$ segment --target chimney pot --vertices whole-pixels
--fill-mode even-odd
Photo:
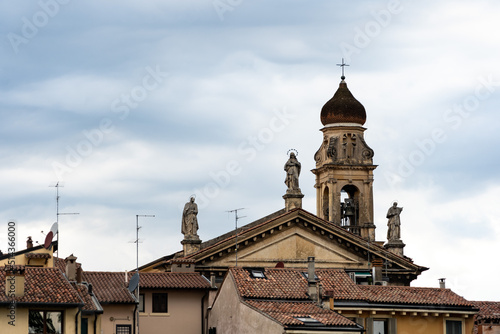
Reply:
[[[65,259],[66,263],[66,275],[68,280],[71,281],[76,281],[77,273],[77,266],[76,261],[77,257],[75,257],[72,253],[70,256]]]
[[[439,282],[439,286],[441,289],[445,289],[446,287],[446,286],[445,282],[446,278],[442,278],[438,279]]]
[[[27,243],[27,249],[33,248],[33,242],[31,236],[28,236]]]

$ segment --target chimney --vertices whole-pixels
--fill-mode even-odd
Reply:
[[[374,283],[380,281],[382,281],[383,260],[378,258],[372,260],[372,273],[373,281]]]
[[[82,279],[83,271],[81,267],[81,266],[76,269],[76,281],[79,285],[80,284],[82,283]]]
[[[315,276],[315,257],[308,257],[308,293],[310,298],[314,301],[318,303],[320,303],[320,289],[319,282],[316,281]]]
[[[33,248],[33,242],[31,236],[29,236],[27,240],[27,249]]]
[[[21,297],[24,295],[25,279],[25,266],[14,266],[6,265],[4,270],[6,274],[5,279],[6,280],[5,285],[5,295],[8,297]]]
[[[72,253],[70,256],[65,259],[66,263],[66,276],[69,281],[76,281],[77,270],[76,265],[77,267],[76,261],[77,257],[75,257]]]
[[[441,289],[445,289],[446,287],[446,286],[445,282],[446,278],[440,278],[439,280],[438,278],[439,284],[439,288]]]

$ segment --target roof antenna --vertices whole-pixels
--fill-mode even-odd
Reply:
[[[347,66],[351,66],[347,64],[345,64],[344,59],[343,57],[342,59],[342,63],[340,64],[336,64],[336,65],[341,67],[342,71],[342,74],[341,79],[344,80],[345,78],[344,71],[344,67]]]
[[[238,230],[238,225],[237,223],[239,219],[246,217],[247,216],[238,216],[238,211],[241,210],[246,209],[244,208],[238,208],[240,209],[236,209],[227,211],[226,212],[230,213],[234,212],[235,214],[235,237],[236,235],[235,242],[235,266],[237,267],[238,262],[237,261],[238,240],[238,235],[237,228]]]
[[[59,240],[60,240],[59,231],[59,216],[62,215],[77,215],[80,213],[60,213],[59,210],[59,197],[60,199],[59,193],[59,189],[60,187],[64,187],[65,186],[58,181],[55,185],[49,187],[55,187],[56,189],[56,223],[52,225],[51,231],[57,235],[58,246],[57,249],[57,258],[59,255],[59,250],[61,246]]]

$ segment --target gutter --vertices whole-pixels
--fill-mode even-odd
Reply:
[[[82,310],[82,308],[80,305],[78,308],[78,311],[76,315],[75,316],[75,334],[78,334],[78,317]]]

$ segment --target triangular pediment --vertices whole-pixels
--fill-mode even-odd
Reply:
[[[274,267],[282,261],[285,267],[306,268],[308,257],[314,256],[317,268],[341,268],[353,271],[366,271],[371,270],[374,261],[383,262],[385,274],[395,281],[407,284],[422,272],[428,269],[417,265],[409,258],[396,255],[384,248],[381,243],[368,241],[330,222],[324,220],[302,209],[296,209],[289,211],[281,210],[239,228],[236,232],[232,231],[202,243],[199,251],[184,255],[182,251],[160,258],[143,266],[139,269],[144,272],[170,270],[173,260],[191,261],[195,266],[197,271],[209,276],[215,273],[220,278],[229,267]]]
[[[241,264],[246,263],[250,265],[266,264],[281,262],[289,264],[298,263],[305,263],[310,256],[314,256],[317,264],[327,267],[332,267],[358,265],[364,261],[359,257],[344,250],[340,249],[330,242],[326,242],[303,228],[299,227],[298,228],[283,232],[275,237],[269,238],[267,242],[264,242],[239,253],[238,260]]]

